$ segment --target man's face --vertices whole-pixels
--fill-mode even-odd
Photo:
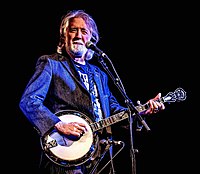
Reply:
[[[66,31],[65,47],[68,54],[69,53],[71,56],[76,57],[80,57],[84,56],[87,51],[86,44],[91,38],[91,33],[88,27],[85,22],[82,18],[74,18],[70,21],[69,26]]]

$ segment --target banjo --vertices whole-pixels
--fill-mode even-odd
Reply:
[[[78,166],[86,162],[93,157],[98,145],[99,139],[96,133],[97,131],[121,121],[129,117],[128,111],[124,111],[117,113],[97,122],[93,122],[90,118],[81,112],[74,110],[62,110],[56,113],[55,113],[62,121],[67,123],[72,122],[80,122],[85,123],[87,130],[88,131],[79,137],[69,136],[61,134],[54,129],[40,139],[40,143],[43,150],[48,158],[53,162],[61,166],[66,167]],[[169,102],[182,101],[186,99],[186,92],[182,88],[178,88],[173,92],[169,92],[166,96],[162,97],[159,101],[163,103],[165,102]],[[148,104],[141,105],[137,106],[136,105],[136,109],[139,113],[145,111],[149,108]]]

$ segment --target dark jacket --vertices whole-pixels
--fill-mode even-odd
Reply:
[[[52,129],[56,123],[60,121],[59,117],[55,113],[61,110],[69,109],[70,110],[76,110],[81,112],[85,114],[93,120],[93,112],[91,100],[89,93],[81,81],[80,77],[75,69],[72,59],[66,56],[64,56],[56,53],[51,55],[44,55],[39,58],[37,62],[35,72],[27,85],[23,94],[20,101],[19,105],[21,109],[24,114],[33,125],[38,132],[41,136],[45,135],[48,131]],[[96,83],[99,93],[100,100],[102,107],[103,114],[105,118],[122,110],[126,109],[119,105],[116,99],[112,94],[108,86],[108,79],[107,75],[96,66],[90,64],[91,69],[94,74],[94,79]]]

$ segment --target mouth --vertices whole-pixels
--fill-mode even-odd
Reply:
[[[77,42],[73,42],[73,44],[80,45],[85,45],[83,43]]]

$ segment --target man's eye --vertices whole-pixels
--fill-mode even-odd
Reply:
[[[78,30],[76,29],[70,29],[70,32],[76,32]]]
[[[83,35],[84,34],[88,34],[88,31],[86,30],[82,30]]]

